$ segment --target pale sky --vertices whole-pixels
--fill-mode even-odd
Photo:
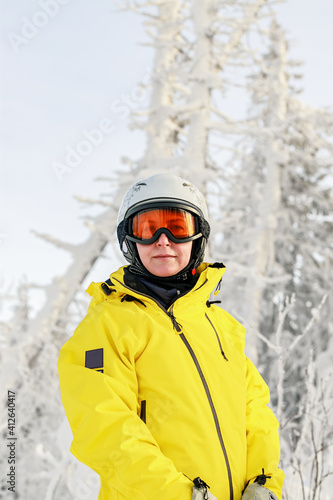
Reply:
[[[139,158],[144,152],[144,135],[128,130],[128,119],[113,112],[118,100],[133,108],[136,86],[148,76],[152,66],[152,50],[139,44],[146,40],[140,18],[130,13],[118,13],[110,0],[38,0],[18,0],[0,3],[2,77],[0,87],[1,111],[0,127],[1,183],[0,256],[1,260],[0,289],[15,289],[24,274],[30,280],[41,284],[48,283],[54,276],[63,274],[70,261],[65,253],[38,239],[31,233],[32,229],[75,243],[81,242],[89,235],[79,218],[89,213],[72,196],[79,195],[91,198],[106,190],[107,186],[93,181],[96,177],[109,175],[116,168],[121,167],[121,156]],[[292,43],[290,58],[296,58],[305,62],[301,70],[304,74],[302,100],[309,105],[333,107],[332,31],[333,5],[332,0],[291,0],[278,7],[280,23],[287,32]],[[72,155],[73,170],[65,175],[61,183],[53,170],[55,162],[64,163],[66,158],[89,133],[96,144],[80,161]],[[148,98],[140,104],[148,105]],[[97,127],[103,132],[95,133]]]

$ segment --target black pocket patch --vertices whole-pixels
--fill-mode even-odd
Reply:
[[[103,348],[99,348],[101,349],[97,349],[86,351],[85,356],[85,366],[86,368],[95,369],[99,368],[98,369],[100,370],[97,370],[102,372],[103,364]]]

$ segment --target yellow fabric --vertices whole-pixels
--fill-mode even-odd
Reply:
[[[198,475],[207,483],[218,500],[240,500],[244,488],[248,481],[252,482],[263,470],[271,477],[266,484],[280,499],[284,474],[278,469],[279,453],[278,424],[271,410],[266,406],[269,401],[268,388],[254,366],[244,355],[245,329],[225,311],[214,305],[208,308],[206,303],[224,273],[224,269],[202,264],[199,269],[200,276],[194,288],[185,295],[178,298],[167,312],[155,300],[126,287],[123,282],[124,267],[111,275],[113,291],[107,296],[99,283],[92,283],[87,292],[93,297],[87,315],[61,350],[58,366],[62,399],[74,436],[71,451],[77,458],[100,474],[101,482],[100,500],[191,500],[193,480]],[[103,373],[85,366],[85,352],[102,348],[104,354]],[[216,411],[225,449],[223,452],[212,410],[212,404]],[[203,381],[183,336],[192,350],[202,373]],[[140,418],[141,408],[146,404],[146,423]],[[123,301],[125,295],[141,300]],[[227,460],[232,476],[228,477]],[[207,396],[207,389],[211,396],[211,404]]]

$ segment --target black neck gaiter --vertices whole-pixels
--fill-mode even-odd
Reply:
[[[162,278],[155,276],[153,278],[134,273],[131,265],[129,268],[125,268],[124,282],[129,286],[140,292],[145,293],[156,299],[166,308],[167,308],[181,295],[185,294],[194,287],[200,275],[189,276],[185,279],[181,281],[176,280],[173,278]]]

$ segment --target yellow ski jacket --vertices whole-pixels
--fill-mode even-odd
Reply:
[[[211,293],[219,284],[225,269],[223,265],[203,263],[198,270],[200,276],[194,288],[179,297],[167,310],[154,299],[124,285],[124,267],[110,276],[112,284],[92,283],[87,290],[92,297],[87,315],[61,350],[58,365],[62,399],[74,437],[70,450],[78,459],[96,471],[101,477],[100,500],[191,500],[193,479],[199,476],[210,486],[210,491],[220,500],[240,500],[245,487],[264,472],[269,477],[265,486],[271,490],[280,498],[284,474],[278,467],[280,451],[277,420],[267,406],[270,391],[253,364],[244,356],[245,328],[220,307],[207,302]]]

